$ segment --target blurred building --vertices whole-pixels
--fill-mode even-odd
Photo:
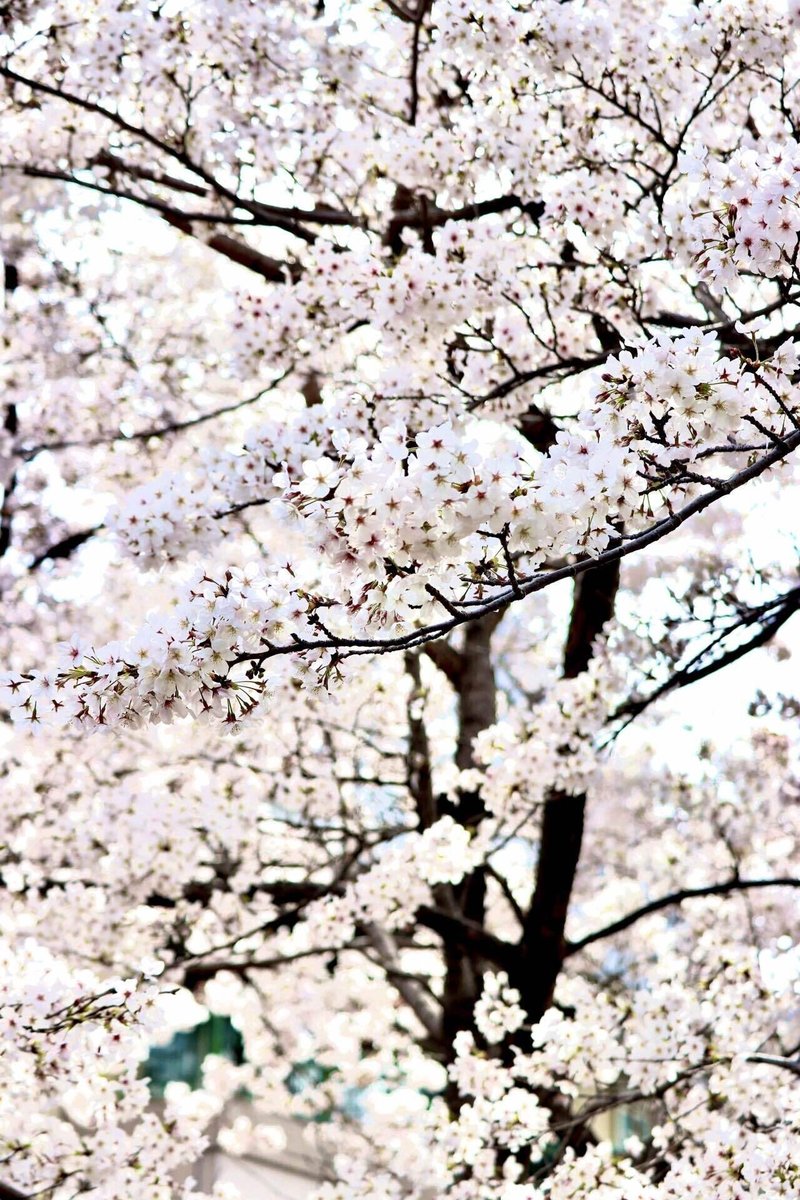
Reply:
[[[216,1182],[226,1182],[237,1186],[244,1200],[304,1200],[326,1176],[325,1163],[315,1145],[314,1124],[281,1114],[262,1112],[245,1096],[227,1104],[223,1114],[209,1128],[210,1146],[199,1162],[187,1174],[193,1175],[200,1190],[209,1192]],[[153,1047],[144,1070],[149,1078],[155,1106],[162,1104],[167,1083],[180,1082],[196,1088],[201,1084],[203,1060],[210,1054],[222,1055],[236,1062],[241,1061],[242,1048],[239,1034],[227,1018],[211,1014],[206,1021],[189,1030],[177,1033],[167,1045]],[[236,1126],[237,1118],[265,1128],[266,1136],[258,1139],[259,1153],[231,1154],[222,1149],[217,1140],[218,1130]],[[295,1089],[291,1077],[287,1083],[287,1095]]]
[[[246,1095],[229,1103],[209,1131],[211,1146],[190,1172],[201,1190],[210,1192],[216,1182],[235,1184],[244,1200],[306,1200],[318,1184],[330,1176],[328,1165],[318,1147],[315,1132],[320,1127],[314,1122],[283,1114],[261,1112]],[[224,1056],[235,1062],[243,1061],[240,1035],[227,1018],[211,1014],[206,1021],[187,1031],[176,1034],[167,1045],[154,1047],[144,1070],[149,1077],[155,1105],[161,1104],[165,1086],[177,1080],[195,1088],[201,1083],[203,1059],[211,1053]],[[646,1145],[654,1117],[645,1104],[637,1103],[619,1106],[596,1116],[591,1125],[599,1139],[610,1142],[619,1154],[627,1152],[631,1137]],[[238,1119],[265,1132],[253,1139],[259,1153],[227,1153],[216,1140],[219,1129],[235,1127]],[[287,1079],[287,1094],[299,1091],[314,1073],[313,1064],[299,1064]]]

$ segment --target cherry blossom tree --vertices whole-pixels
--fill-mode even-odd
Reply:
[[[622,10],[601,0],[303,0],[299,3],[22,0],[0,6],[0,250],[5,266],[0,542],[4,672],[0,812],[0,1199],[170,1200],[200,1194],[183,1178],[221,1120],[220,1145],[255,1153],[270,1131],[224,1118],[226,1102],[245,1088],[257,1108],[303,1118],[330,1163],[318,1200],[670,1200],[798,1194],[800,771],[787,625],[799,605],[794,452],[800,444],[800,11],[792,0],[633,1]],[[210,1011],[229,1016],[243,1037],[244,1062],[207,1058],[201,1089],[172,1085],[154,1110],[143,1069],[150,1044]],[[649,1131],[618,1146],[603,1139],[601,1116],[634,1106],[646,1112]],[[299,1092],[286,1082],[302,1062],[318,1068]],[[686,697],[709,697],[687,732]],[[743,694],[741,663],[760,671]]]

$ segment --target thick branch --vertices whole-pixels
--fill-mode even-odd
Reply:
[[[20,1191],[14,1187],[0,1181],[0,1200],[32,1200],[30,1194]]]
[[[538,1021],[551,1003],[555,984],[564,961],[566,949],[564,931],[582,844],[586,796],[555,793],[545,802],[542,818],[537,874],[532,900],[524,922],[521,946],[521,968],[517,982],[531,1020]],[[612,562],[586,574],[576,581],[571,617],[564,653],[564,677],[574,678],[586,670],[593,653],[595,643],[612,614],[619,581],[619,564]]]
[[[458,687],[462,669],[462,661],[460,653],[449,643],[443,640],[427,644],[423,649],[426,655],[445,676],[454,688]]]
[[[420,925],[438,934],[446,944],[456,945],[469,952],[476,959],[484,959],[508,970],[518,956],[517,947],[488,932],[483,926],[475,924],[431,906],[423,905],[417,911],[416,917]]]
[[[232,205],[264,219],[262,223],[270,223],[306,241],[314,241],[316,236],[294,220],[284,219],[283,210],[275,206],[265,206],[241,196],[224,184],[190,156],[181,145],[172,144],[155,135],[145,127],[137,125],[123,118],[119,112],[100,103],[41,80],[25,76],[6,65],[0,65],[0,76],[29,88],[35,93],[46,95],[102,118],[117,129],[143,142],[182,165],[187,170],[204,182],[211,191]]]
[[[437,889],[434,895],[441,908],[446,904],[455,912],[458,923],[454,928],[445,915],[429,914],[436,920],[439,916],[439,930],[443,938],[445,973],[442,996],[442,1026],[445,1060],[452,1063],[458,1032],[473,1028],[475,1005],[481,993],[485,961],[496,962],[501,958],[507,961],[514,948],[485,930],[487,881],[485,870],[479,868],[466,875],[458,885]],[[502,614],[491,614],[466,628],[460,657],[461,665],[457,686],[458,706],[458,730],[455,763],[461,771],[475,766],[473,743],[476,736],[496,720],[496,688],[490,641]],[[449,811],[460,826],[476,831],[486,814],[480,790],[460,790]],[[452,1080],[446,1090],[446,1098],[452,1110],[456,1112],[463,1100]]]
[[[405,658],[407,672],[413,684],[407,704],[408,738],[407,763],[407,787],[414,802],[420,830],[425,830],[434,824],[438,815],[437,804],[433,793],[429,747],[424,717],[425,692],[422,685],[419,658],[417,654],[408,653]]]
[[[767,1065],[788,1071],[796,1076],[800,1077],[800,1059],[793,1059],[777,1056],[762,1054],[753,1054],[747,1056],[746,1061],[759,1064]]]
[[[474,766],[473,743],[475,736],[496,721],[496,694],[493,665],[491,655],[491,639],[502,613],[491,613],[466,629],[461,659],[461,671],[459,683],[458,706],[459,719],[456,764],[462,771]]]
[[[238,198],[234,192],[224,186],[180,147],[165,142],[145,128],[128,121],[119,113],[96,102],[48,83],[23,75],[6,65],[0,64],[0,77],[29,88],[35,93],[47,95],[107,120],[114,127],[149,145],[161,153],[166,154],[202,180],[216,193],[246,208],[248,203]]]
[[[292,223],[303,222],[324,225],[354,226],[360,224],[358,218],[344,210],[318,205],[311,210],[294,206],[284,206],[248,201],[249,207],[257,223],[264,224],[274,223],[270,218]],[[135,178],[145,180],[166,188],[200,196],[207,196],[210,189],[178,179],[173,176],[155,172],[137,164],[128,163],[106,150],[102,150],[95,161],[97,165],[106,166],[115,171],[127,174]]]
[[[482,927],[454,914],[430,905],[422,905],[414,915],[421,926],[463,947],[469,948],[488,960],[506,966],[517,954],[516,947],[491,934]],[[315,899],[342,894],[343,886],[340,880],[323,883],[310,880],[296,881],[281,880],[256,885],[252,891],[244,894],[249,899],[257,892],[268,896],[278,905],[293,906],[289,914],[282,914],[275,920],[282,921],[286,915],[294,921],[304,905]],[[185,888],[181,900],[207,905],[215,889],[214,883],[197,883]],[[145,901],[149,907],[174,909],[178,902],[175,898],[159,894],[150,894]],[[257,931],[262,933],[268,926],[260,926]],[[243,933],[234,940],[240,941],[244,939]]]
[[[31,562],[29,569],[35,570],[46,561],[69,558],[74,552],[88,541],[103,528],[102,524],[71,534],[37,554]]]
[[[545,802],[542,818],[538,867],[533,897],[524,924],[520,958],[514,980],[521,993],[524,1005],[532,1022],[538,1022],[551,1003],[555,984],[565,956],[564,930],[581,849],[584,824],[585,796],[557,793]]]
[[[397,949],[391,934],[376,924],[366,925],[366,932],[380,959],[382,966],[395,989],[417,1017],[430,1036],[437,1042],[441,1037],[441,1019],[439,1014],[424,994],[418,983],[397,969]]]
[[[155,197],[136,193],[96,179],[81,178],[73,172],[39,167],[32,164],[21,165],[2,163],[0,169],[7,171],[15,171],[29,178],[47,179],[65,183],[111,197],[128,201],[177,221],[196,222],[201,224],[244,225],[266,224],[249,214],[245,217],[237,217],[228,213],[200,210],[187,212]]]
[[[208,962],[200,962],[187,966],[181,977],[182,985],[192,991],[222,972],[231,973],[246,977],[249,971],[264,971],[277,969],[297,961],[320,956],[341,953],[342,946],[324,946],[311,948],[303,951],[283,954],[261,959],[257,958],[238,960],[219,960]],[[349,948],[358,949],[355,945]]]
[[[270,282],[285,283],[298,277],[298,266],[285,262],[263,254],[247,244],[226,234],[216,234],[204,239],[205,244],[221,255],[261,276]],[[172,225],[188,235],[195,236],[191,223],[182,217],[174,215],[168,215],[164,218]]]
[[[430,229],[440,227],[447,223],[477,220],[485,216],[517,210],[538,222],[544,212],[545,205],[540,201],[527,201],[516,195],[506,195],[472,203],[453,209],[441,209],[432,204],[423,205],[417,204],[401,209],[394,214],[387,228],[384,238],[385,244],[392,245],[405,228],[421,229],[425,228]]]
[[[483,394],[473,396],[467,406],[467,411],[474,411],[483,405],[504,398],[523,385],[538,379],[553,376],[567,376],[580,373],[605,363],[612,353],[607,351],[585,359],[577,356],[562,358],[529,370],[515,373],[509,378],[496,385]]]
[[[19,478],[16,471],[11,476],[2,492],[2,505],[0,509],[0,557],[4,556],[10,548],[12,540],[12,528],[14,509],[12,499]]]

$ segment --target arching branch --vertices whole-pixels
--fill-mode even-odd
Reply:
[[[587,935],[578,941],[569,943],[566,949],[566,955],[571,956],[597,941],[610,937],[629,928],[645,917],[672,907],[678,906],[688,900],[707,897],[727,895],[745,891],[772,887],[800,889],[800,878],[790,877],[778,877],[769,879],[744,880],[736,878],[703,887],[682,889],[652,901],[631,912],[614,922]]]

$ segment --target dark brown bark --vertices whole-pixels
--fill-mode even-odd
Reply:
[[[206,239],[206,244],[213,250],[234,262],[260,275],[269,282],[282,283],[295,280],[298,276],[298,269],[296,265],[269,257],[246,243],[225,234],[214,234]],[[165,218],[170,225],[189,235],[193,233],[191,222],[180,216],[166,215]]]
[[[521,993],[523,1004],[532,1022],[539,1021],[552,1002],[553,992],[565,955],[564,933],[570,898],[580,855],[584,822],[585,795],[569,796],[556,792],[545,804],[542,816],[539,862],[533,898],[525,921],[519,972],[515,981]]]
[[[581,851],[586,795],[568,795],[558,792],[546,801],[542,815],[538,868],[532,900],[525,918],[518,967],[513,976],[531,1021],[538,1021],[552,1002],[555,985],[567,952],[564,934],[569,905]],[[592,656],[595,641],[612,615],[619,578],[619,564],[611,563],[586,573],[576,580],[571,617],[564,653],[564,677],[574,678],[586,669]]]
[[[564,651],[563,670],[564,678],[573,679],[586,670],[593,655],[594,644],[612,615],[619,582],[619,562],[588,572],[576,580],[570,623]]]
[[[0,1182],[0,1200],[30,1200],[29,1194],[18,1190],[10,1185]]]
[[[29,569],[34,571],[45,561],[68,558],[78,549],[89,540],[103,527],[98,525],[69,535],[37,554],[31,563]]]
[[[456,764],[462,770],[474,766],[472,744],[475,736],[494,722],[496,718],[496,692],[494,670],[491,655],[491,639],[502,614],[493,613],[466,628],[463,649],[461,653],[462,668],[458,688],[458,741],[456,753]]]
[[[462,771],[474,766],[473,739],[496,720],[496,687],[491,651],[491,638],[500,618],[493,615],[467,627],[461,654],[461,669],[458,681],[458,738],[455,763]],[[455,1038],[460,1031],[473,1028],[474,1007],[481,993],[485,959],[478,938],[471,947],[451,938],[443,938],[445,974],[442,999],[443,1010],[442,1029],[444,1055],[447,1062],[453,1061]],[[481,869],[466,876],[459,885],[446,889],[456,915],[473,928],[485,925],[486,873]],[[479,790],[461,792],[452,809],[453,818],[466,828],[476,829],[486,813]],[[455,1111],[462,1101],[453,1085],[448,1085],[447,1100]]]
[[[438,817],[438,810],[432,787],[430,755],[424,718],[421,705],[424,700],[424,690],[422,684],[419,657],[415,654],[407,654],[406,659],[406,670],[412,682],[407,711],[408,724],[407,781],[409,792],[414,800],[420,829],[428,829]]]
[[[430,642],[423,648],[426,655],[446,677],[455,690],[458,686],[461,672],[461,657],[458,651],[445,640]]]

